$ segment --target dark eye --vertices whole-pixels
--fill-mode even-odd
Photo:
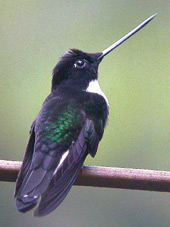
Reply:
[[[86,61],[84,60],[78,60],[74,63],[74,67],[77,68],[84,68],[86,65]]]

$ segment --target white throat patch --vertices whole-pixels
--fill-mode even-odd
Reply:
[[[108,100],[104,93],[101,89],[99,84],[97,80],[92,80],[89,84],[89,85],[86,90],[88,92],[92,93],[96,93],[102,96],[105,100],[108,105]]]

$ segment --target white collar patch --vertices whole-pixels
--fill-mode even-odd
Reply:
[[[99,84],[97,80],[92,80],[89,84],[89,85],[86,90],[86,92],[95,93],[96,93],[102,96],[105,100],[108,105],[108,100],[104,93],[101,89]]]

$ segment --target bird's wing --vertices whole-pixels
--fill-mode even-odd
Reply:
[[[61,166],[53,177],[48,188],[43,195],[40,203],[34,214],[37,216],[42,216],[46,215],[51,212],[60,205],[60,204],[66,196],[71,188],[76,179],[79,172],[88,153],[89,153],[93,156],[95,155],[99,141],[99,135],[97,134],[95,129],[93,120],[86,118],[84,125],[81,131],[75,144],[70,148],[69,153],[62,166]],[[100,131],[100,136],[102,132],[103,131]]]
[[[36,120],[35,127],[35,134],[34,151],[26,154],[23,162],[26,163],[26,169],[23,163],[21,171],[19,175],[16,195],[17,199],[17,206],[20,211],[25,212],[35,206],[38,200],[39,196],[47,190],[42,199],[39,210],[37,211],[37,215],[44,215],[55,209],[60,204],[67,194],[75,180],[80,169],[88,152],[88,144],[93,140],[89,137],[93,122],[94,121],[89,120],[85,114],[74,102],[63,105],[64,104],[53,105],[49,102],[40,113]],[[53,204],[54,205],[50,205],[55,196],[57,198]],[[49,209],[44,209],[44,204],[50,206]],[[55,191],[54,196],[52,195],[54,189]],[[33,145],[28,146],[32,147]]]
[[[18,177],[16,183],[15,198],[17,194],[19,189],[20,189],[22,182],[24,178],[24,177],[28,171],[30,167],[31,162],[34,149],[35,137],[35,130],[34,132],[35,124],[35,120],[34,120],[31,126],[30,132],[30,136],[26,150],[26,151],[23,162],[22,163],[21,170],[18,175]]]
[[[82,166],[87,154],[87,146],[85,140],[86,140],[85,136],[87,128],[86,128],[88,120],[87,120],[79,135],[77,140],[75,144],[70,148],[69,153],[65,160],[64,161],[63,165],[61,166],[53,177],[48,188],[44,194],[43,195],[40,203],[38,207],[35,212],[36,217],[37,216],[42,216],[46,215],[52,211],[59,206],[68,193],[76,179],[79,172]]]

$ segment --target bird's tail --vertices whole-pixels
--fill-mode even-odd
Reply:
[[[65,174],[64,173],[63,177],[58,179],[57,175],[53,178],[47,190],[43,195],[41,198],[40,204],[39,205],[37,209],[35,210],[34,215],[35,216],[43,216],[48,214],[54,210],[56,208],[57,208],[67,195],[75,181],[80,170],[83,164],[86,154],[79,163],[72,168],[74,169],[72,169]],[[59,173],[58,173],[59,175],[61,174]]]
[[[30,210],[34,207],[35,207],[38,201],[39,197],[39,196],[34,197],[30,195],[26,195],[28,196],[24,196],[17,198],[16,203],[18,210],[19,211],[24,213]]]

